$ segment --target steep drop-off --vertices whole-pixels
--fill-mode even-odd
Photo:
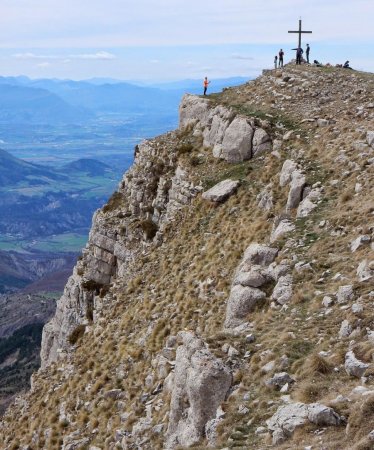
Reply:
[[[207,98],[185,96],[181,102],[179,130],[142,143],[135,151],[135,162],[106,206],[95,214],[89,240],[58,304],[56,315],[43,331],[42,369],[33,376],[31,391],[11,405],[0,426],[0,437],[6,449],[99,449],[256,448],[290,448],[369,449],[373,447],[374,409],[373,365],[374,345],[373,301],[374,259],[373,250],[374,76],[342,70],[287,66],[283,71],[269,71],[255,81]]]

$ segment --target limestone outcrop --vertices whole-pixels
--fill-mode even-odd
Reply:
[[[247,315],[262,301],[266,298],[266,293],[259,288],[263,286],[270,281],[274,280],[274,276],[277,272],[271,265],[275,259],[279,249],[256,243],[252,243],[245,251],[243,258],[236,271],[234,278],[233,283],[227,303],[225,324],[225,328],[231,329],[242,325],[245,323]]]
[[[181,343],[177,350],[174,380],[171,397],[169,427],[168,425],[166,448],[171,450],[180,446],[188,447],[198,443],[206,434],[205,428],[208,422],[216,417],[217,410],[225,399],[232,382],[232,376],[230,371],[220,360],[213,356],[203,341],[190,332],[180,332],[178,338]]]
[[[238,163],[250,159],[272,149],[272,141],[270,136],[267,131],[263,128],[253,119],[236,113],[233,109],[227,108],[221,105],[217,106],[211,105],[207,99],[203,99],[187,94],[182,99],[180,110],[180,120],[179,125],[180,129],[190,126],[197,128],[203,133],[204,141],[204,146],[212,148],[213,154],[216,158],[220,158],[225,160],[230,163]]]
[[[309,404],[299,403],[293,403],[280,407],[274,415],[267,421],[267,425],[273,436],[273,444],[280,444],[292,435],[295,429],[310,422],[318,426],[338,426],[341,422],[340,416],[331,408],[318,403]]]
[[[64,354],[72,345],[72,333],[79,327],[86,326],[95,321],[103,305],[106,292],[111,283],[118,277],[131,276],[129,268],[136,257],[145,249],[152,245],[157,245],[162,239],[163,229],[180,209],[186,206],[202,189],[190,182],[186,170],[178,165],[175,150],[177,146],[177,138],[175,133],[168,133],[168,143],[160,146],[157,140],[144,142],[136,148],[134,164],[125,175],[118,188],[106,206],[95,213],[88,243],[71,276],[58,303],[55,315],[49,323],[44,326],[41,353],[41,363],[43,368]],[[115,214],[115,224],[113,223],[112,210]]]

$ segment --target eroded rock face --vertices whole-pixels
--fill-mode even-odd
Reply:
[[[41,364],[43,368],[55,360],[67,350],[71,348],[69,338],[78,326],[84,326],[96,320],[97,315],[104,306],[105,302],[104,296],[110,285],[117,276],[122,277],[130,276],[129,268],[138,255],[152,243],[156,244],[162,241],[163,230],[178,210],[188,205],[201,189],[193,185],[186,170],[179,166],[173,152],[178,141],[175,133],[169,133],[163,141],[163,145],[159,145],[157,140],[145,141],[136,148],[135,161],[132,167],[125,175],[117,191],[104,208],[95,213],[88,243],[70,278],[58,303],[55,315],[49,323],[44,327],[41,351]],[[202,115],[204,110],[200,104],[196,106],[192,97],[190,108],[197,107]],[[112,218],[113,214],[116,218],[114,226]]]
[[[183,128],[189,125],[192,125],[199,122],[204,126],[206,125],[209,115],[209,101],[206,99],[202,99],[196,96],[187,94],[183,98],[179,110],[179,128]]]
[[[183,97],[180,108],[180,130],[188,126],[193,126],[203,134],[203,146],[212,148],[214,157],[223,159],[230,163],[239,163],[268,151],[272,150],[272,140],[268,133],[251,118],[237,114],[234,110],[220,105],[216,106],[210,105],[209,100],[187,94]]]
[[[205,435],[205,427],[208,422],[216,418],[218,408],[225,399],[232,382],[232,377],[228,368],[208,350],[203,341],[190,332],[179,332],[178,339],[181,343],[177,350],[174,382],[171,399],[169,425],[167,432],[166,449],[173,449],[179,446],[188,447],[198,443]]]

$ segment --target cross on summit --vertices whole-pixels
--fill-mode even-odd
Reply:
[[[298,48],[301,48],[301,35],[305,33],[311,34],[313,32],[311,31],[302,31],[302,21],[303,20],[299,19],[299,30],[297,31],[288,31],[288,33],[297,33],[299,35],[298,38]]]

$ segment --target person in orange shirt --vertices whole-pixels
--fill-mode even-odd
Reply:
[[[209,82],[207,77],[206,76],[203,83],[204,89],[204,95],[206,95],[208,86],[210,84],[210,80]]]

